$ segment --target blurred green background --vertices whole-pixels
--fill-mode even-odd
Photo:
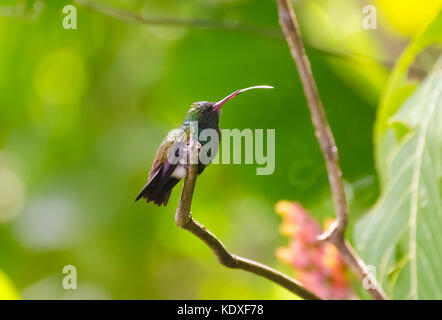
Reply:
[[[232,252],[262,262],[291,274],[292,270],[276,260],[275,249],[288,241],[279,234],[280,217],[274,213],[273,206],[280,199],[299,201],[318,219],[334,216],[323,158],[315,138],[301,85],[286,43],[281,38],[234,30],[185,28],[173,26],[149,26],[115,19],[77,5],[78,30],[64,30],[62,9],[70,1],[7,1],[0,2],[0,268],[9,279],[11,294],[26,299],[201,299],[245,299],[294,298],[291,294],[264,279],[220,266],[207,247],[189,233],[177,228],[173,218],[181,186],[175,189],[166,208],[133,201],[145,182],[157,147],[169,130],[180,125],[190,104],[201,100],[216,101],[238,88],[262,84],[275,86],[273,91],[252,91],[226,105],[221,121],[221,128],[276,128],[276,167],[273,176],[256,176],[256,165],[211,165],[198,180],[192,210],[193,216],[216,234]],[[436,2],[405,5],[401,17],[388,1],[320,0],[293,2],[306,40],[311,46],[307,47],[314,73],[338,147],[352,214],[351,225],[374,202],[378,194],[372,143],[373,125],[380,94],[390,73],[386,65],[364,57],[372,57],[391,65]],[[279,34],[275,1],[251,0],[125,0],[95,1],[150,17],[173,17],[233,21],[269,28]],[[363,5],[374,4],[378,10],[377,30],[362,29]],[[74,265],[77,269],[78,290],[63,290],[64,265]]]

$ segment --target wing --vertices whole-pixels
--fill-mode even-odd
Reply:
[[[166,206],[172,190],[175,185],[181,180],[173,175],[172,174],[183,159],[183,157],[187,157],[187,146],[189,134],[186,130],[180,128],[171,130],[158,149],[152,168],[149,173],[148,181],[143,189],[137,197],[135,202],[144,197],[148,202],[152,201],[160,207],[162,203]]]

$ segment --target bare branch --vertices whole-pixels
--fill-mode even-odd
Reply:
[[[325,113],[316,83],[313,76],[309,60],[304,47],[295,13],[289,0],[277,0],[279,16],[279,21],[294,60],[297,66],[307,100],[316,134],[325,159],[332,194],[336,213],[336,218],[330,229],[323,234],[319,240],[328,240],[334,244],[341,253],[345,261],[355,273],[361,281],[369,279],[371,284],[366,288],[375,299],[388,299],[383,290],[372,275],[365,264],[356,253],[349,243],[345,239],[345,232],[348,221],[348,210],[342,178],[342,174],[339,163],[337,148],[329,125]]]
[[[325,158],[332,193],[337,214],[337,218],[336,222],[324,237],[324,239],[337,235],[341,236],[344,232],[347,224],[347,207],[343,185],[341,177],[342,174],[339,166],[337,148],[330,128],[328,124],[324,110],[315,81],[313,77],[309,61],[304,48],[300,33],[298,24],[293,10],[289,1],[278,0],[279,15],[280,23],[287,40],[293,57],[296,63],[310,110],[312,119],[315,129],[315,133]]]
[[[187,230],[203,241],[213,252],[220,263],[228,268],[239,269],[250,272],[263,277],[283,287],[304,299],[313,300],[321,299],[305,288],[295,280],[267,266],[251,260],[237,256],[228,252],[226,248],[218,238],[198,222],[192,218],[190,211],[197,174],[198,168],[196,159],[198,152],[196,142],[191,140],[189,151],[189,158],[191,159],[187,174],[184,179],[184,183],[180,199],[178,208],[175,215],[175,219],[177,226]]]

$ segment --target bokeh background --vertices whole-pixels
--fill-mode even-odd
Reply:
[[[216,101],[238,88],[262,84],[275,86],[273,91],[250,91],[226,105],[221,121],[221,128],[276,128],[276,167],[273,176],[256,176],[256,165],[211,165],[198,180],[192,210],[194,216],[218,236],[232,252],[267,264],[292,275],[294,270],[278,261],[274,250],[289,241],[278,232],[281,219],[274,211],[275,202],[282,199],[298,201],[319,221],[334,215],[323,158],[315,138],[301,84],[286,44],[279,35],[275,1],[251,0],[116,0],[108,1],[90,0],[150,17],[192,18],[239,22],[269,29],[272,35],[234,30],[188,28],[172,26],[152,26],[118,20],[77,5],[78,30],[64,30],[62,9],[69,1],[22,1],[2,0],[0,6],[0,296],[27,299],[271,299],[294,298],[291,294],[264,279],[220,266],[207,247],[190,234],[176,227],[173,218],[181,186],[174,191],[166,208],[133,201],[146,180],[157,147],[169,130],[179,126],[191,102],[203,100]],[[393,64],[413,34],[435,9],[441,1],[412,1],[294,0],[315,76],[338,147],[352,215],[351,225],[373,204],[379,193],[373,153],[373,125],[381,93]],[[377,30],[364,30],[362,7],[371,3],[377,7]],[[74,265],[77,270],[77,290],[63,290],[64,265]],[[423,58],[420,69],[427,67]]]

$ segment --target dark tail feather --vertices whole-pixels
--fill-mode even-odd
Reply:
[[[148,189],[149,186],[147,184],[136,198],[135,201],[136,202],[142,198],[144,197],[148,197],[148,193],[149,194],[147,189]]]
[[[180,180],[174,178],[170,178],[164,185],[158,183],[156,178],[146,184],[146,185],[137,197],[135,201],[137,201],[142,198],[146,198],[147,202],[153,201],[156,205],[161,206],[163,203],[165,207],[167,204],[173,188]]]

